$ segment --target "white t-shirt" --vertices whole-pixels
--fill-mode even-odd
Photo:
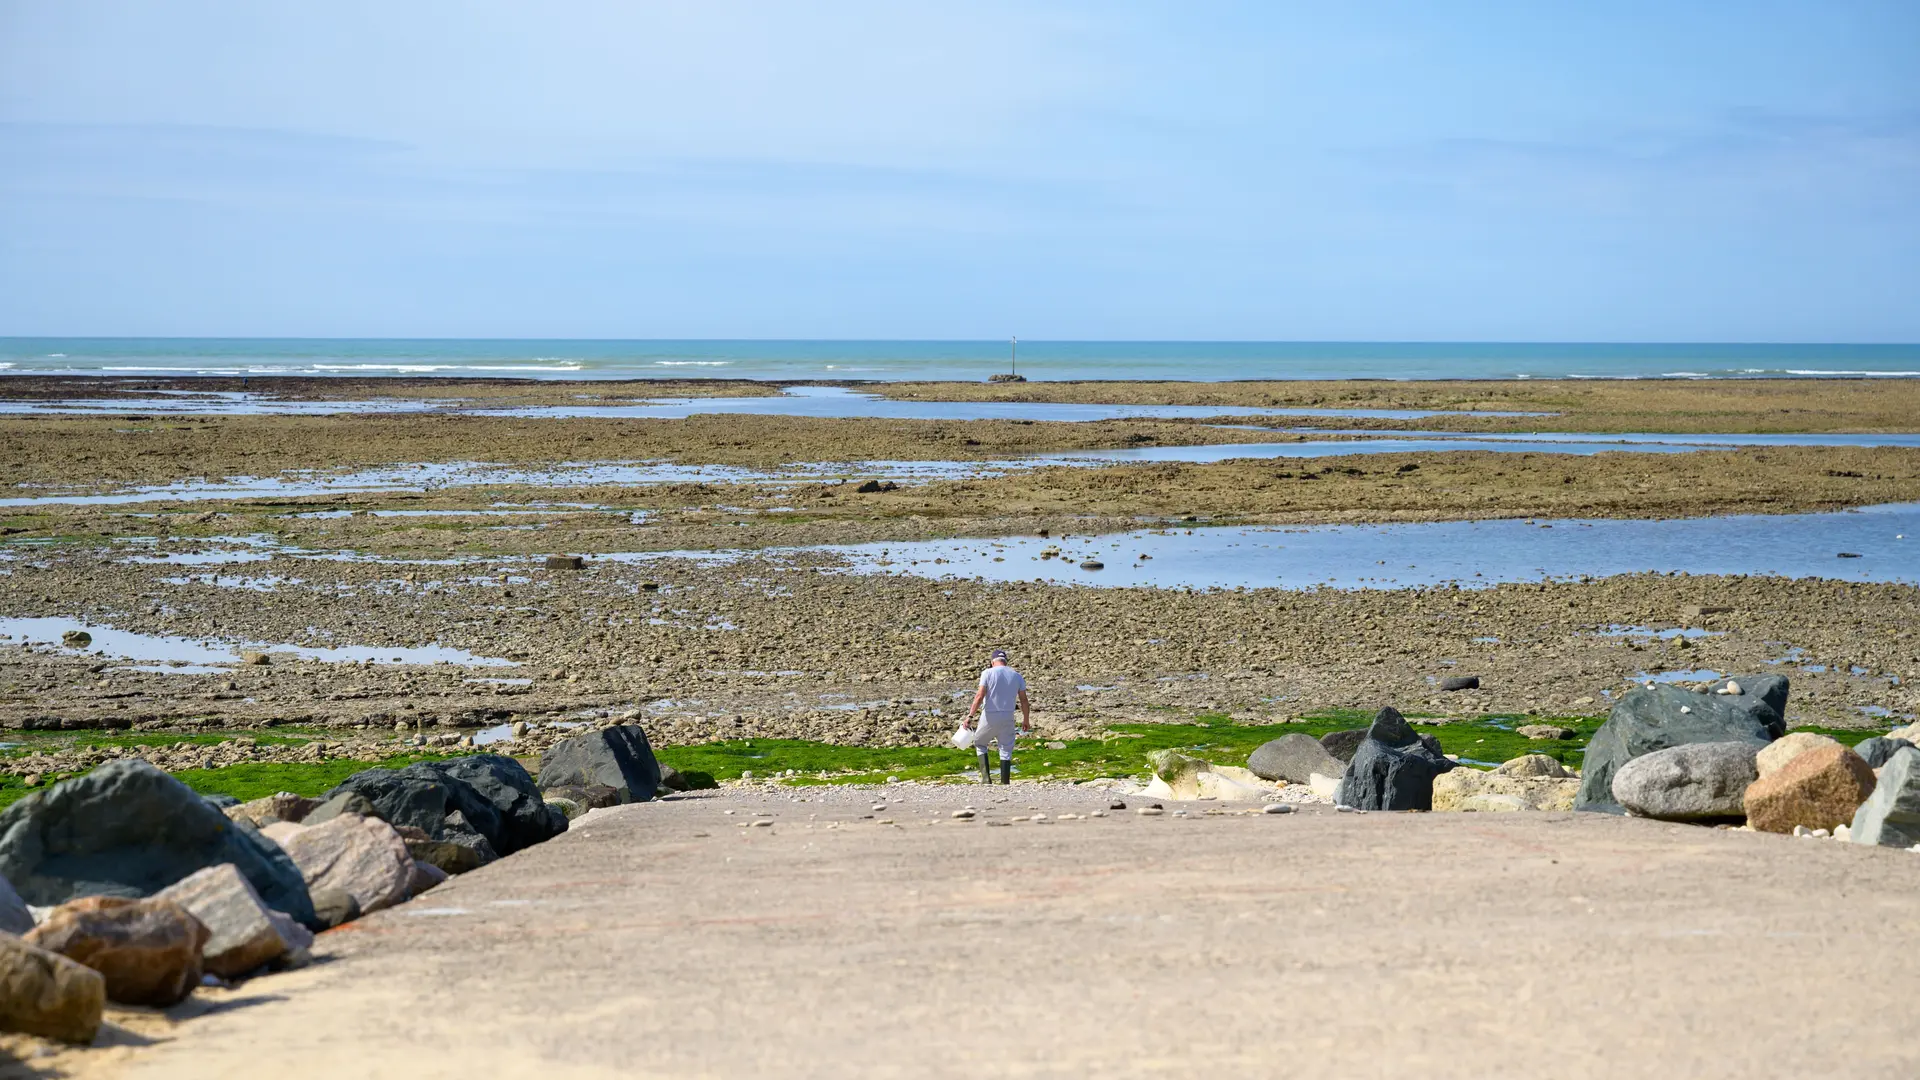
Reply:
[[[1026,683],[1022,675],[1010,666],[993,666],[982,672],[979,683],[987,692],[982,704],[982,711],[988,713],[1013,713],[1018,707],[1018,694],[1026,689]]]

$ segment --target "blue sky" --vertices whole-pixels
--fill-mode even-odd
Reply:
[[[1308,3],[916,0],[307,3],[0,0],[0,334],[192,335],[1423,340],[1920,341],[1920,5],[1907,0]]]

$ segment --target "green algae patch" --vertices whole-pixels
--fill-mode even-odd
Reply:
[[[399,768],[417,761],[442,760],[450,754],[408,754],[382,760],[340,760],[292,763],[242,763],[215,768],[182,770],[171,774],[201,795],[229,795],[243,802],[284,791],[311,797],[323,794],[355,773],[373,768]],[[10,805],[36,790],[46,790],[51,784],[29,789],[20,776],[0,775],[0,807]],[[59,779],[68,779],[86,774],[84,770]]]
[[[209,769],[185,770],[172,774],[201,795],[228,795],[245,802],[284,791],[310,797],[322,795],[356,773],[374,768],[400,768],[417,761],[440,760],[448,756],[441,754],[410,754],[378,761],[354,760],[337,760],[309,763],[244,763]]]
[[[1149,752],[1171,749],[1221,765],[1243,766],[1251,753],[1266,741],[1297,733],[1319,737],[1329,732],[1367,726],[1373,714],[1354,710],[1331,710],[1281,724],[1245,725],[1217,715],[1203,715],[1187,723],[1114,723],[1102,738],[1063,740],[1023,737],[1015,752],[1015,772],[1024,778],[1075,780],[1120,776],[1145,776]],[[880,748],[833,745],[802,740],[754,739],[657,749],[659,760],[680,770],[707,772],[717,780],[772,779],[795,785],[880,783],[888,779],[939,780],[975,775],[975,753],[943,746]],[[1416,713],[1417,730],[1437,736],[1444,751],[1472,764],[1496,764],[1535,752],[1578,767],[1587,742],[1602,721],[1598,718],[1549,718],[1499,715],[1424,725]],[[1576,731],[1570,740],[1537,740],[1518,735],[1514,728],[1527,723],[1548,723]]]

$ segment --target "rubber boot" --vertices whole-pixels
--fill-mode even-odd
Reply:
[[[1011,760],[1002,758],[999,764],[1000,776],[1000,783],[1003,785],[1010,785]]]
[[[989,751],[981,748],[978,752],[978,762],[983,784],[992,784],[992,779],[990,771],[990,764]]]

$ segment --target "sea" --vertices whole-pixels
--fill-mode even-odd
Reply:
[[[1920,378],[1920,344],[1702,344],[1596,343],[801,340],[664,340],[289,338],[100,338],[0,337],[0,375],[265,376],[421,376],[584,379],[719,377],[760,380],[978,380],[1012,370],[1032,380],[1477,379],[1706,379],[1803,377]]]

